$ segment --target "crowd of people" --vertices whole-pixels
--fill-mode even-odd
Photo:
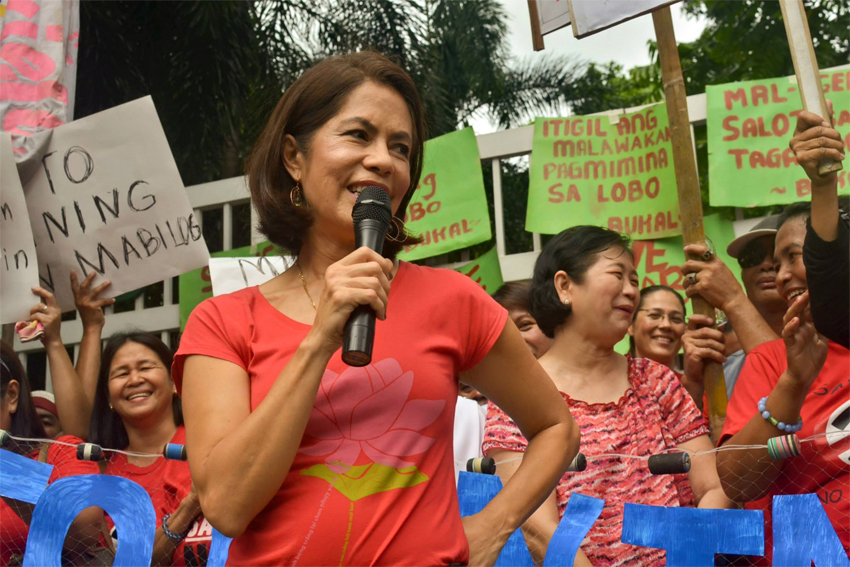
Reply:
[[[820,117],[801,111],[790,147],[812,183],[812,201],[793,205],[734,240],[727,251],[739,263],[742,285],[711,249],[697,244],[686,247],[685,296],[667,286],[640,287],[628,236],[596,226],[570,227],[545,244],[529,281],[508,283],[491,297],[462,274],[397,261],[400,249],[419,240],[404,229],[405,210],[420,177],[426,133],[421,102],[409,76],[391,61],[372,52],[325,58],[286,90],[248,160],[247,174],[262,233],[298,258],[292,268],[264,284],[205,301],[192,312],[176,353],[151,333],[131,331],[102,338],[108,282],[94,287],[92,278],[70,277],[84,331],[75,367],[61,341],[61,311],[51,293],[38,287],[30,321],[41,324],[54,392],[31,392],[25,370],[9,344],[2,343],[0,427],[12,436],[4,449],[54,465],[51,480],[79,474],[111,474],[134,480],[151,495],[157,519],[152,565],[202,565],[210,549],[209,524],[231,538],[229,565],[391,564],[396,565],[492,565],[511,533],[521,527],[534,561],[540,565],[572,493],[603,498],[605,507],[575,557],[575,565],[664,565],[664,551],[621,543],[624,504],[765,510],[769,529],[771,495],[832,492],[850,480],[847,460],[824,434],[837,415],[848,412],[850,218],[839,204],[837,176],[816,173],[820,158],[844,159],[841,136]],[[100,508],[89,508],[76,518],[66,539],[63,558],[68,564],[89,565],[113,554],[120,535]],[[350,211],[365,186],[381,186],[391,198],[394,222],[382,255],[355,246]],[[460,518],[455,480],[467,457],[492,457],[505,487],[479,514]],[[360,305],[371,306],[378,318],[372,364],[349,368],[340,357],[345,322]],[[0,563],[21,564],[33,507],[5,497],[0,504]],[[703,371],[711,363],[723,364],[729,401],[723,432],[711,439]],[[647,469],[647,457],[672,451],[691,454],[690,470],[658,476]],[[847,497],[821,499],[842,544],[850,551]],[[769,440],[794,433],[801,456],[778,460],[769,456]],[[727,319],[686,314],[686,299],[699,294]],[[93,442],[108,451],[101,462],[78,461],[74,445]],[[188,462],[158,458],[168,442],[187,446]],[[589,461],[585,470],[566,470],[580,450]],[[623,356],[614,349],[628,334],[631,352]]]

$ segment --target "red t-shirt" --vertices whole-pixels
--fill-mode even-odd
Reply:
[[[770,514],[772,495],[816,493],[821,501],[845,549],[850,551],[850,442],[850,424],[850,351],[834,342],[829,342],[828,354],[823,369],[814,381],[802,407],[803,429],[796,434],[801,441],[814,435],[820,435],[813,440],[801,443],[801,455],[782,460],[783,469],[766,497],[745,506],[751,509],[762,509],[765,513],[766,555],[769,560],[772,552],[772,529]],[[740,431],[758,412],[758,401],[770,393],[787,367],[784,341],[780,339],[762,344],[748,354],[728,407],[720,445]],[[828,438],[823,433],[833,433]]]
[[[5,501],[0,498],[0,565],[9,565],[13,555],[23,555],[25,550],[29,527]],[[96,474],[100,471],[95,463],[76,460],[76,448],[58,444],[49,444],[46,463],[54,466],[49,483],[65,477],[88,474]],[[62,436],[56,440],[71,443],[79,442],[76,438],[69,436]],[[36,461],[39,457],[39,449],[28,456]]]
[[[508,313],[467,277],[452,271],[423,267],[402,262],[391,286],[387,321],[377,321],[372,364],[361,368],[345,366],[338,351],[327,365],[298,454],[279,491],[230,547],[229,565],[444,565],[468,560],[468,545],[462,528],[454,479],[453,426],[459,372],[472,368],[489,352],[505,325]],[[180,389],[183,362],[188,355],[199,354],[229,361],[245,369],[250,381],[252,411],[256,409],[311,327],[292,320],[273,307],[255,287],[204,301],[194,310],[186,326],[171,374]]]
[[[124,477],[141,485],[150,496],[156,513],[156,525],[159,529],[163,515],[173,513],[191,490],[191,480],[188,463],[162,458],[147,466],[139,466],[129,463],[125,455],[113,452],[107,464],[106,474]],[[177,566],[202,567],[206,565],[212,537],[212,528],[202,515],[193,523],[187,536],[177,547],[172,556],[172,565]],[[180,425],[170,443],[185,445],[185,428]],[[121,535],[119,530],[118,540],[120,543]]]
[[[696,406],[673,372],[667,367],[649,360],[628,357],[630,387],[617,402],[589,404],[561,392],[581,432],[581,451],[588,459],[587,468],[581,472],[566,472],[556,488],[559,515],[563,515],[571,493],[579,493],[605,500],[603,511],[585,538],[582,549],[595,566],[663,566],[666,554],[663,550],[628,545],[621,542],[624,503],[634,503],[659,506],[694,506],[694,496],[686,474],[668,475],[651,475],[646,460],[617,457],[600,458],[596,456],[615,454],[646,457],[666,451],[701,435],[708,435],[709,431]],[[524,453],[528,443],[512,420],[495,405],[489,403],[483,447],[484,454],[495,448]]]

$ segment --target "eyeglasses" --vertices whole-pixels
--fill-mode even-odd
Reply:
[[[638,309],[638,312],[645,312],[650,320],[655,321],[662,321],[665,317],[669,320],[670,324],[677,325],[685,324],[684,316],[676,312],[668,313],[658,310]]]
[[[743,269],[751,268],[760,265],[769,254],[769,248],[760,239],[756,239],[747,244],[740,252],[737,259],[739,266]]]

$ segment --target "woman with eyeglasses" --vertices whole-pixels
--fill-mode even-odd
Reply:
[[[636,358],[647,358],[664,365],[681,376],[678,354],[682,345],[682,338],[686,329],[684,300],[674,289],[663,285],[653,285],[643,288],[640,292],[639,304],[628,331],[630,339],[630,353]]]

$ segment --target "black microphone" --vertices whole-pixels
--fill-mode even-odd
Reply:
[[[354,206],[352,216],[354,221],[355,243],[356,248],[365,246],[382,255],[385,236],[391,227],[392,210],[389,196],[384,189],[374,186],[368,186],[361,191]],[[359,305],[352,313],[345,326],[342,359],[348,365],[358,367],[368,365],[371,361],[374,338],[376,314],[369,305]]]

